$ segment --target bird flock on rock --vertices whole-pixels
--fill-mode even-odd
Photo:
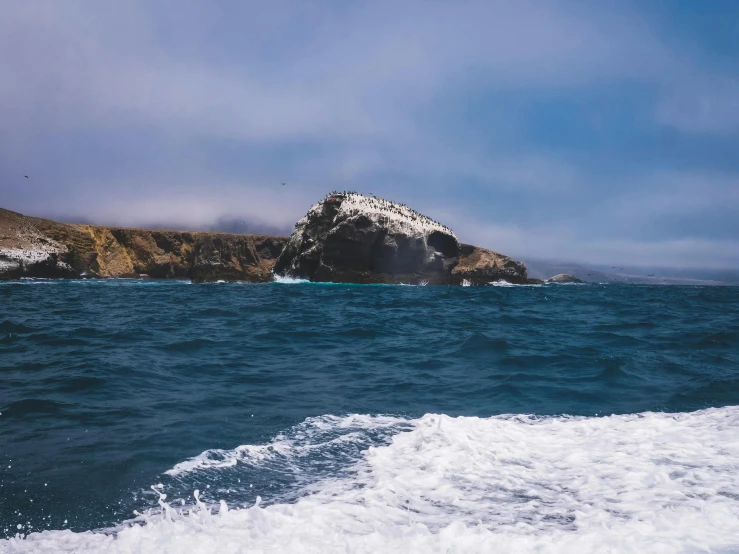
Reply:
[[[355,196],[360,197],[369,204],[400,216],[407,217],[414,221],[436,226],[451,234],[454,234],[450,228],[427,216],[420,213],[403,203],[392,202],[375,196],[371,198],[363,195],[355,191],[332,191],[324,197],[324,201],[332,197],[346,197]]]

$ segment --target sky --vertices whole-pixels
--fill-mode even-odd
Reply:
[[[0,206],[32,215],[103,224],[189,228],[237,227],[286,234],[309,207],[331,190],[353,190],[405,203],[454,229],[460,240],[514,256],[595,263],[687,267],[739,268],[739,1],[439,1],[185,0],[0,0]]]

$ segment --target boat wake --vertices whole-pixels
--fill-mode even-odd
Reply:
[[[155,486],[159,508],[106,531],[45,531],[0,542],[0,552],[119,552],[405,552],[703,552],[728,551],[739,547],[739,406],[684,413],[647,413],[601,417],[543,417],[508,415],[483,418],[428,414],[418,419],[361,415],[313,417],[262,445],[244,445],[231,450],[209,450],[166,471],[164,484]],[[196,490],[189,500],[171,495],[180,485],[208,479],[234,483],[266,468],[293,476],[292,498],[259,498],[249,506],[234,509],[214,494]]]

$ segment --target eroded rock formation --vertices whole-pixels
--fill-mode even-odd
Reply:
[[[455,234],[447,227],[402,205],[353,193],[332,193],[310,209],[306,216],[299,221],[275,267],[276,274],[316,281],[366,283],[394,283],[461,284],[466,281],[475,285],[484,284],[501,279],[516,283],[525,283],[527,279],[525,265],[494,252],[468,245],[460,245]]]
[[[453,232],[440,224],[404,206],[354,193],[333,193],[312,207],[304,218],[299,221],[275,267],[275,273],[316,281],[367,283],[379,282],[386,283],[443,282],[448,276],[451,268],[456,262],[459,251],[459,244]]]

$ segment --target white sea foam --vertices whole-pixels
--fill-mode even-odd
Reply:
[[[281,275],[274,274],[274,282],[282,284],[293,284],[310,283],[310,281],[306,279],[299,279]]]
[[[739,406],[679,414],[650,413],[593,418],[563,417],[499,416],[485,419],[429,415],[411,421],[353,416],[349,419],[327,417],[305,422],[305,430],[351,425],[371,433],[379,426],[399,426],[389,445],[366,448],[350,473],[323,481],[295,503],[228,511],[224,503],[208,508],[198,500],[194,508],[178,512],[161,501],[162,512],[106,532],[47,531],[0,543],[0,552],[146,553],[151,552],[404,552],[559,552],[563,553],[624,552],[737,552],[739,541]],[[283,457],[306,445],[297,439],[281,443]],[[196,471],[209,465],[202,461],[175,471]],[[233,451],[236,464],[245,447]]]
[[[408,420],[390,416],[372,416],[355,414],[343,417],[329,415],[309,418],[286,433],[277,435],[270,443],[259,445],[243,445],[231,450],[219,449],[211,449],[176,465],[164,473],[170,476],[177,477],[196,471],[209,470],[236,466],[239,462],[256,466],[262,463],[278,459],[284,464],[295,466],[297,461],[317,450],[329,448],[343,444],[367,442],[367,433],[382,430],[398,431],[412,424]]]
[[[504,280],[499,280],[493,282],[487,283],[491,286],[504,287],[540,287],[544,285],[538,284],[518,284],[510,283]]]

